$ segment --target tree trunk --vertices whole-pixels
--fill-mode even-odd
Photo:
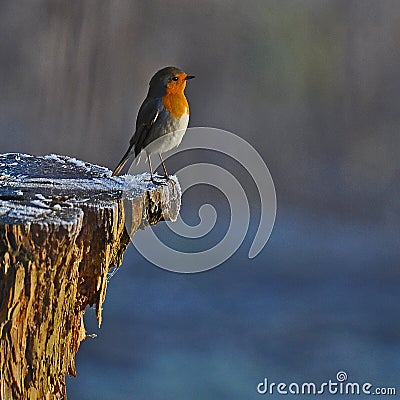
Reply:
[[[61,156],[49,156],[37,157],[15,154],[0,155],[0,400],[33,399],[66,399],[65,374],[75,375],[75,356],[81,342],[86,336],[83,318],[86,307],[95,305],[98,323],[101,324],[102,306],[106,295],[107,275],[111,267],[120,265],[131,235],[140,227],[165,219],[176,220],[180,205],[180,186],[170,182],[164,186],[155,186],[144,183],[139,177],[129,176],[112,178],[108,169]]]

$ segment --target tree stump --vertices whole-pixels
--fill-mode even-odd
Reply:
[[[86,336],[83,318],[87,306],[95,306],[99,327],[101,323],[102,305],[105,300],[108,274],[111,267],[120,265],[131,235],[138,229],[162,220],[176,220],[180,205],[180,189],[178,183],[169,182],[163,186],[155,186],[146,181],[147,174],[136,176],[111,177],[111,171],[103,167],[93,165],[67,157],[53,155],[38,157],[20,154],[2,154],[0,158],[0,400],[35,399],[66,399],[65,375],[69,374],[75,376],[75,356],[82,341]]]

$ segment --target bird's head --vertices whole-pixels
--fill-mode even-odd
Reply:
[[[149,93],[156,95],[163,95],[166,93],[176,94],[179,93],[183,93],[184,89],[185,89],[187,80],[193,79],[195,77],[185,73],[184,71],[178,68],[174,67],[165,67],[157,72],[151,79],[150,84]]]

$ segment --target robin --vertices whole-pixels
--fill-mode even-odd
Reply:
[[[134,134],[130,141],[129,148],[113,172],[113,176],[119,174],[133,152],[136,158],[144,148],[146,152],[152,182],[158,185],[162,184],[154,179],[151,162],[150,155],[154,153],[158,153],[164,172],[164,178],[170,181],[161,153],[168,151],[179,145],[185,133],[189,120],[189,105],[184,93],[187,80],[194,78],[178,68],[174,67],[165,67],[157,72],[150,80],[148,93],[139,110],[136,122],[136,129]]]

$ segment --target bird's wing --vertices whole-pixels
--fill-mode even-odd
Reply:
[[[146,99],[143,103],[139,111],[136,123],[136,130],[130,142],[131,146],[135,144],[135,155],[137,155],[141,152],[144,143],[156,121],[162,109],[162,102],[157,99]]]

